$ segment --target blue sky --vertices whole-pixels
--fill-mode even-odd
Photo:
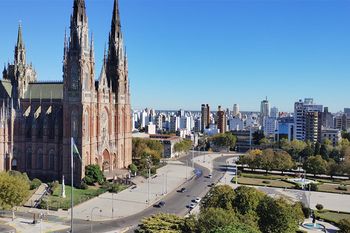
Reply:
[[[284,111],[292,111],[294,102],[303,97],[313,97],[316,102],[330,107],[330,111],[337,111],[350,106],[349,90],[350,82],[350,0],[120,0],[120,6],[123,30],[129,59],[129,77],[131,82],[132,102],[134,108],[151,107],[158,109],[199,109],[202,103],[209,103],[214,109],[219,105],[230,108],[237,102],[243,110],[258,110],[261,100],[267,96],[273,105]],[[69,28],[69,19],[72,9],[73,0],[0,0],[0,7],[0,64],[13,60],[13,51],[16,40],[18,21],[22,21],[28,60],[32,62],[38,72],[40,80],[62,80],[63,39],[65,27]],[[90,29],[94,34],[97,69],[96,74],[100,73],[104,45],[107,41],[112,12],[113,0],[86,0]]]

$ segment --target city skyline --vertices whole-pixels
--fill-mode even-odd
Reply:
[[[292,111],[295,102],[306,97],[313,97],[315,102],[329,107],[333,113],[349,106],[344,96],[350,83],[350,48],[349,44],[350,34],[346,28],[350,18],[347,13],[350,8],[350,1],[304,1],[287,1],[283,3],[275,1],[207,1],[203,2],[195,1],[137,1],[129,2],[120,0],[122,20],[129,61],[133,108],[180,109],[199,110],[202,103],[209,103],[214,109],[219,105],[231,109],[234,103],[239,103],[241,110],[252,111],[259,109],[261,100],[267,96],[271,107],[276,106],[282,111]],[[22,20],[24,40],[27,50],[28,61],[32,62],[38,73],[38,80],[62,80],[63,39],[64,29],[68,29],[72,0],[47,2],[42,0],[28,2],[16,0],[0,2],[0,7],[10,9],[0,16],[0,20],[7,23],[1,26],[6,33],[0,39],[0,62],[12,61],[14,46],[16,41],[18,22]],[[110,22],[110,11],[113,1],[103,1],[87,0],[90,29],[94,34],[96,52],[96,70],[101,70],[103,49],[108,40],[108,33]],[[156,90],[158,98],[154,94]]]

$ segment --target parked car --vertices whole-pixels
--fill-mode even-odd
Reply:
[[[210,180],[212,178],[212,174],[210,174],[207,176]]]
[[[207,186],[209,187],[214,187],[215,185],[215,183],[212,183]]]
[[[192,209],[196,207],[196,203],[190,203],[189,205],[189,209]]]
[[[158,204],[154,205],[154,207],[159,208],[163,207],[164,205],[165,207],[165,202],[164,201],[160,201]]]
[[[194,199],[193,202],[198,203],[200,203],[201,199],[201,198],[198,197]]]
[[[182,187],[179,191],[178,189],[178,192],[183,193],[187,191],[187,189],[183,187],[183,189]]]

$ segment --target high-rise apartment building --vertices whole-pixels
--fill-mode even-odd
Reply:
[[[260,124],[263,125],[264,121],[264,119],[270,116],[270,111],[269,102],[266,97],[266,99],[262,101],[261,100],[260,113]]]
[[[238,116],[240,112],[239,105],[238,104],[234,104],[233,109],[232,115],[234,116]]]
[[[303,103],[302,99],[295,103],[294,108],[295,135],[294,138],[298,140],[306,141],[308,140],[314,143],[321,140],[322,113],[323,106],[321,105],[314,104],[313,99],[309,98],[306,98]]]
[[[225,110],[224,112],[221,108],[221,106],[218,106],[217,117],[217,122],[218,128],[220,133],[225,133],[227,128],[227,123]]]
[[[204,132],[204,128],[205,129],[209,128],[210,120],[210,108],[208,104],[202,104],[201,109],[201,131]]]

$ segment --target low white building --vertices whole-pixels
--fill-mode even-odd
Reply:
[[[336,146],[338,142],[340,142],[342,138],[341,133],[342,132],[338,129],[322,129],[321,132],[321,140],[322,142],[327,139],[331,141],[334,147],[335,146]]]
[[[229,129],[230,131],[237,130],[243,130],[244,128],[244,124],[243,120],[237,117],[234,117],[229,119]]]

